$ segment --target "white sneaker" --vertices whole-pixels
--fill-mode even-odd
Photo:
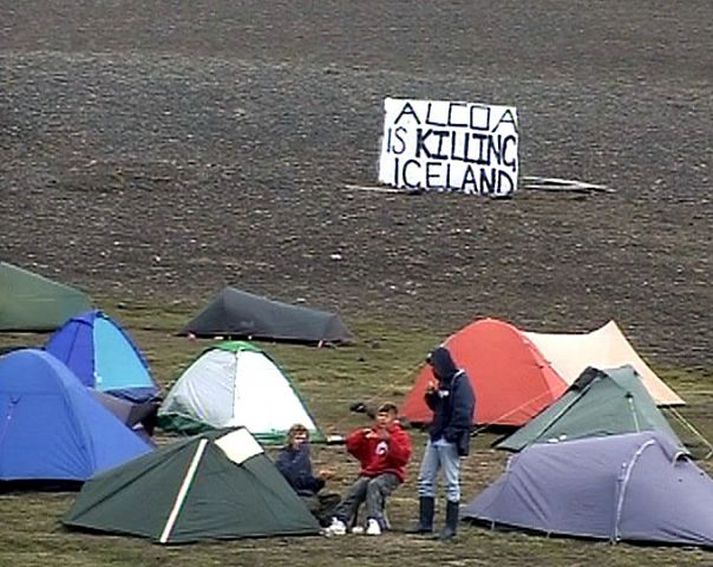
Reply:
[[[326,532],[330,535],[345,535],[347,532],[346,526],[344,522],[335,517],[334,517],[330,526],[326,528]]]
[[[364,532],[368,535],[375,535],[377,536],[382,534],[382,531],[378,521],[374,518],[370,518],[367,525],[366,532]]]

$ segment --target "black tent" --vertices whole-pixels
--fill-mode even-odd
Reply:
[[[339,343],[349,341],[351,335],[338,314],[285,303],[252,294],[230,287],[226,287],[184,327],[180,334],[185,335],[191,334],[200,337],[219,336],[257,340],[261,339],[302,343]]]

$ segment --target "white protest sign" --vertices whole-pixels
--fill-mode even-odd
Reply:
[[[400,188],[447,191],[457,191],[469,194],[504,196],[516,191],[519,168],[518,161],[518,129],[516,108],[464,102],[434,101],[386,98],[384,102],[385,117],[379,168],[379,179],[382,183]]]

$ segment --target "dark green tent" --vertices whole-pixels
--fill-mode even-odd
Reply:
[[[0,331],[53,331],[71,317],[91,308],[88,296],[73,287],[51,280],[42,276],[5,262],[0,262]]]
[[[248,537],[319,534],[319,526],[306,507],[265,454],[260,446],[244,427],[207,433],[168,446],[92,478],[83,487],[72,508],[62,521],[66,526],[146,537],[160,543],[185,543],[208,539],[228,539]]]
[[[559,399],[514,433],[497,444],[497,448],[518,451],[533,443],[551,443],[587,437],[603,436],[651,430],[657,430],[669,435],[674,442],[683,448],[683,445],[659,410],[633,367],[626,365],[615,369],[601,370],[589,366]]]
[[[203,337],[220,336],[253,340],[270,340],[309,344],[334,343],[343,343],[351,340],[351,335],[338,314],[280,302],[230,287],[226,287],[184,327],[179,334]]]

